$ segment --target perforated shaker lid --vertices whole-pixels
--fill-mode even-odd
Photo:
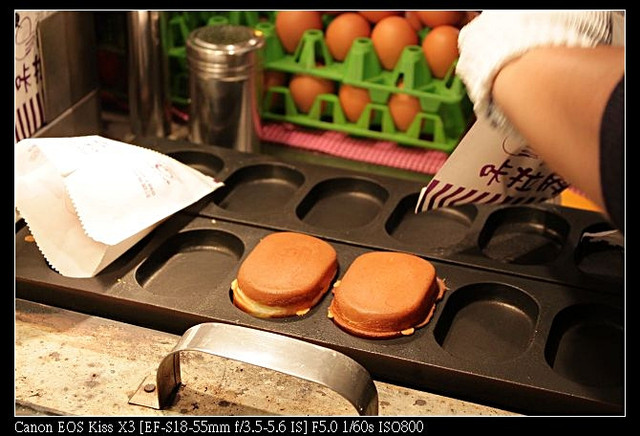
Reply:
[[[264,38],[262,32],[246,26],[232,25],[212,25],[198,28],[191,32],[188,38],[186,46],[188,59],[190,67],[203,71],[222,74],[226,76],[245,73],[260,59],[256,55],[256,51],[264,45]]]

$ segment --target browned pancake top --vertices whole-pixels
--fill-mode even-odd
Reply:
[[[337,323],[363,334],[370,332],[375,336],[397,334],[402,330],[417,326],[427,318],[440,291],[436,279],[436,271],[431,263],[414,255],[396,252],[370,252],[357,257],[347,270],[338,287],[334,288],[334,298],[330,309]]]
[[[312,300],[321,292],[326,291],[337,270],[337,255],[335,249],[329,244],[321,239],[300,233],[290,232],[281,232],[271,234],[261,240],[240,266],[237,277],[239,287],[246,296],[262,304],[275,305],[295,304],[306,301]]]

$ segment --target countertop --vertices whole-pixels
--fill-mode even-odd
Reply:
[[[15,415],[114,416],[321,416],[357,415],[346,399],[326,387],[259,367],[202,353],[187,352],[181,358],[182,384],[172,404],[163,410],[129,404],[129,399],[147,377],[154,374],[159,363],[173,348],[181,337],[117,321],[65,310],[17,298],[15,308]],[[379,416],[515,416],[512,412],[374,380],[378,392]]]

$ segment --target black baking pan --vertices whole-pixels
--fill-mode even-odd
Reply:
[[[286,335],[337,350],[357,360],[377,379],[533,415],[621,414],[624,409],[624,331],[623,302],[619,294],[596,291],[489,269],[433,260],[438,276],[444,279],[449,289],[438,304],[432,321],[411,336],[380,340],[357,338],[338,328],[327,316],[331,292],[304,316],[280,319],[258,319],[233,306],[230,286],[242,261],[261,239],[277,229],[179,212],[171,217],[94,278],[66,278],[49,267],[24,225],[18,226],[16,233],[16,293],[17,297],[181,334],[192,325],[207,321],[229,323]],[[326,239],[338,252],[338,280],[357,256],[376,249],[332,239]]]
[[[622,294],[624,278],[624,250],[621,245],[588,236],[613,229],[601,213],[564,207],[550,203],[531,205],[502,205],[496,206],[470,204],[418,213],[414,211],[422,184],[418,182],[330,167],[284,160],[265,155],[243,153],[217,146],[156,138],[137,138],[132,142],[167,154],[224,182],[225,186],[199,202],[190,209],[194,214],[280,230],[295,230],[354,245],[406,251],[431,259],[503,272],[607,293]]]

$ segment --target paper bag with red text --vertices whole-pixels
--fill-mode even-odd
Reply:
[[[416,213],[442,207],[459,205],[467,203],[486,204],[527,204],[545,201],[560,194],[569,185],[562,177],[549,169],[543,161],[523,142],[501,133],[492,127],[486,119],[479,118],[462,139],[454,151],[428,184],[421,190],[418,202],[415,208]]]

